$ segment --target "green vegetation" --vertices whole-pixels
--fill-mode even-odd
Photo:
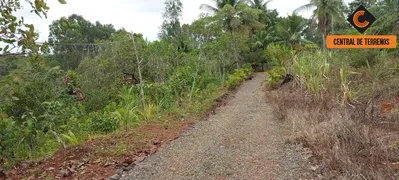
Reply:
[[[49,43],[36,43],[34,25],[26,24],[12,13],[21,8],[19,0],[1,1],[0,41],[6,45],[0,51],[0,156],[6,158],[8,163],[0,166],[10,167],[15,161],[40,158],[50,155],[60,148],[81,143],[96,135],[104,135],[118,131],[129,131],[130,127],[137,127],[148,121],[166,122],[165,116],[173,114],[189,118],[197,115],[209,108],[214,98],[227,88],[234,88],[251,75],[255,66],[266,64],[270,77],[266,80],[270,86],[280,85],[282,81],[293,81],[292,87],[312,95],[312,103],[335,106],[341,103],[343,111],[325,111],[324,116],[305,116],[316,108],[300,109],[300,126],[297,119],[290,118],[295,125],[294,132],[303,132],[301,137],[314,151],[336,152],[327,155],[315,153],[324,158],[337,158],[323,165],[330,167],[332,163],[344,164],[344,159],[350,161],[346,163],[358,168],[356,172],[343,169],[323,168],[342,173],[348,178],[382,179],[378,174],[367,173],[356,155],[342,155],[332,149],[338,146],[350,153],[369,151],[374,148],[388,154],[382,162],[393,163],[386,159],[395,159],[392,151],[365,141],[359,129],[376,121],[379,104],[389,100],[391,109],[399,109],[399,104],[393,99],[399,96],[398,49],[383,50],[377,49],[325,50],[325,37],[329,34],[358,34],[347,22],[345,17],[362,3],[379,19],[364,34],[399,34],[399,0],[356,0],[347,5],[337,0],[312,0],[287,17],[279,17],[277,11],[268,9],[268,1],[214,0],[215,4],[202,5],[201,9],[209,11],[212,15],[204,15],[190,24],[180,24],[183,7],[180,0],[165,0],[164,20],[158,35],[159,40],[150,42],[144,39],[143,35],[115,28],[110,24],[93,23],[76,14],[54,21],[50,26]],[[43,0],[31,2],[33,12],[44,17],[49,8]],[[294,102],[284,95],[278,103],[291,102],[298,112],[299,107],[314,107],[306,100]],[[311,18],[307,19],[295,13],[315,7]],[[21,54],[9,54],[14,46],[24,47]],[[359,115],[352,115],[346,108],[357,108]],[[387,119],[397,117],[397,111],[390,110]],[[121,143],[116,148],[121,154],[127,144]],[[392,140],[386,147],[395,148],[398,140]],[[331,122],[331,112],[336,113],[337,121]],[[385,120],[395,128],[398,122]],[[322,131],[328,129],[327,135],[335,138],[324,137]],[[323,122],[335,127],[330,129],[324,127]],[[351,134],[348,129],[359,134]]]
[[[236,69],[234,73],[230,75],[229,76],[226,82],[225,82],[227,87],[233,88],[235,87],[244,81],[245,79],[246,78],[252,75],[252,69],[250,68],[247,68],[243,69]]]
[[[1,62],[0,93],[0,155],[8,160],[4,167],[10,167],[15,161],[40,158],[51,154],[61,148],[81,143],[94,136],[107,134],[121,130],[127,131],[134,126],[139,126],[146,121],[167,121],[162,116],[170,114],[177,114],[189,118],[200,114],[210,107],[216,94],[220,94],[224,87],[230,88],[239,84],[253,72],[251,68],[240,69],[240,67],[248,67],[250,63],[242,53],[250,53],[246,46],[251,42],[249,36],[239,35],[247,34],[257,21],[258,12],[243,4],[236,7],[246,12],[240,15],[226,7],[214,15],[201,18],[190,24],[179,25],[182,9],[181,2],[177,0],[169,0],[165,2],[164,22],[159,36],[161,40],[150,42],[145,40],[141,34],[134,34],[123,29],[117,30],[110,24],[92,23],[75,14],[54,21],[50,26],[49,46],[53,52],[40,55],[20,56],[10,55],[8,50],[2,50]],[[234,26],[226,25],[223,19],[229,16],[237,22]],[[29,41],[25,48],[36,48],[34,41]],[[14,41],[0,40],[13,46]],[[229,29],[228,33],[224,32],[224,28]],[[7,17],[2,13],[2,20]]]
[[[399,140],[397,134],[399,111],[399,62],[398,49],[324,49],[324,37],[329,34],[358,34],[341,16],[349,14],[362,3],[379,19],[364,33],[370,35],[384,35],[391,34],[398,35],[397,27],[398,13],[399,1],[352,1],[349,7],[342,5],[335,5],[340,1],[330,1],[314,0],[297,10],[305,10],[311,7],[315,7],[313,18],[318,19],[317,24],[313,30],[308,27],[301,28],[296,21],[280,21],[281,30],[288,41],[283,44],[270,44],[262,54],[269,59],[272,67],[269,71],[268,84],[274,87],[285,84],[284,88],[270,96],[278,107],[276,112],[279,118],[283,119],[292,124],[292,142],[302,144],[312,150],[317,160],[313,162],[317,168],[317,173],[325,179],[389,179],[396,176],[397,170],[394,166],[398,150],[396,145]],[[295,36],[287,35],[297,33],[289,33],[290,24],[300,33]],[[304,37],[303,41],[297,41],[296,37]],[[316,34],[309,37],[308,32],[313,32]],[[315,44],[323,45],[319,48],[314,48]],[[287,79],[293,82],[289,84],[284,83]],[[312,18],[310,23],[315,22]]]

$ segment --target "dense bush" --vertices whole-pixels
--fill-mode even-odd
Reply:
[[[277,67],[279,66],[275,67],[268,71],[269,76],[266,81],[267,81],[268,85],[272,87],[273,87],[279,83],[285,76],[286,74],[286,69],[283,67]]]
[[[292,58],[293,49],[288,46],[284,44],[270,44],[264,51],[264,56],[271,60],[270,63],[271,69],[268,71],[269,75],[268,79],[266,80],[267,82],[270,86],[274,86],[284,78],[289,71],[290,66],[291,66],[290,62],[293,57]]]
[[[246,68],[242,69],[237,69],[230,75],[228,77],[227,81],[225,83],[226,86],[230,88],[234,88],[235,87],[245,80],[247,77],[252,75],[253,71],[253,69],[251,68]]]
[[[119,123],[113,115],[112,117],[109,113],[97,112],[93,112],[89,114],[88,120],[90,124],[90,130],[97,133],[108,133],[114,131],[119,127]]]

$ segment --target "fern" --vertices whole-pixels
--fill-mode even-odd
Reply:
[[[69,144],[73,145],[77,145],[79,144],[79,140],[78,139],[73,132],[69,130],[68,133],[69,134],[62,134],[62,138],[63,137],[67,140]]]

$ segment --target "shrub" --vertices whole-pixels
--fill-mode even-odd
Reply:
[[[91,131],[93,132],[102,134],[103,133],[107,133],[115,131],[119,126],[119,123],[115,117],[108,113],[98,112],[93,112],[89,114],[89,122]]]
[[[283,79],[286,73],[286,71],[284,67],[276,67],[272,69],[273,70],[268,71],[269,75],[268,79],[266,80],[269,86],[273,86],[272,87],[276,85],[279,81]]]
[[[279,44],[273,43],[269,45],[268,45],[266,49],[264,50],[263,55],[266,59],[270,59],[271,61],[271,65],[277,67],[277,66],[282,67],[287,67],[289,59],[291,58],[292,51],[290,47],[286,45],[282,44]]]
[[[245,78],[251,75],[253,71],[253,69],[251,68],[245,68],[243,69],[236,69],[234,73],[230,75],[229,75],[228,79],[225,83],[226,87],[233,88],[240,84],[241,82],[245,80]]]

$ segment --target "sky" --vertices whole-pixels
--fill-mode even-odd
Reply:
[[[49,33],[49,26],[53,21],[65,16],[66,17],[72,14],[82,15],[85,19],[92,22],[99,21],[103,24],[113,24],[116,29],[124,28],[129,31],[143,34],[145,38],[151,41],[157,39],[157,34],[162,23],[162,13],[164,9],[164,0],[79,0],[66,0],[67,4],[61,4],[56,0],[48,0],[48,5],[50,8],[47,19],[41,19],[33,13],[29,13],[29,6],[25,5],[26,8],[20,11],[17,15],[24,16],[25,22],[34,24],[36,31],[38,31],[40,36],[38,40],[40,42],[47,41]],[[197,19],[199,14],[206,11],[199,8],[201,4],[212,4],[212,0],[180,0],[183,4],[183,23],[190,23]],[[280,16],[287,16],[287,14],[291,14],[296,8],[308,3],[310,0],[275,0],[269,3],[269,9],[275,9],[279,12]],[[310,17],[311,11],[299,13],[306,17]]]

